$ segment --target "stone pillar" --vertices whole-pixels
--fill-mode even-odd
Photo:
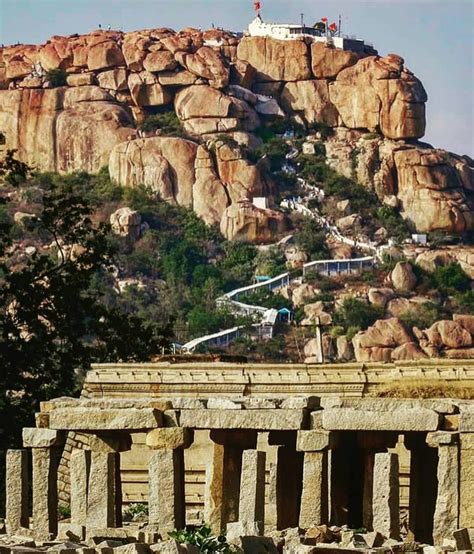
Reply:
[[[36,537],[42,540],[46,540],[57,535],[57,507],[58,503],[57,490],[57,471],[59,459],[55,448],[32,448],[32,495],[33,517],[33,528]]]
[[[239,503],[239,522],[246,524],[259,523],[262,527],[262,533],[265,520],[265,471],[266,455],[264,451],[251,450],[247,450],[243,453]]]
[[[87,522],[87,506],[88,486],[91,458],[90,451],[79,449],[74,449],[71,454],[69,463],[70,479],[70,498],[71,520],[72,524],[85,526]]]
[[[28,528],[28,491],[29,483],[27,450],[8,450],[6,455],[6,531],[10,534],[14,534],[22,528]]]
[[[117,481],[116,476],[120,466],[120,456],[119,452],[129,450],[131,446],[131,439],[129,433],[121,433],[106,432],[89,435],[87,450],[91,450],[87,498],[87,517],[86,521],[88,529],[95,528],[104,529],[117,526],[121,519],[121,506],[117,502],[117,498],[121,499],[120,485]]]
[[[459,527],[459,437],[458,433],[440,431],[427,434],[427,444],[433,448],[437,448],[438,456],[437,478],[438,482],[437,495],[433,521],[433,537],[435,545],[441,545],[444,539],[451,539],[454,533]]]
[[[248,449],[256,449],[257,431],[225,430],[211,430],[210,437],[213,442],[212,459],[206,472],[205,497],[204,518],[216,534],[225,530],[228,523],[236,522],[239,516],[238,511],[243,450]]]
[[[409,534],[410,540],[433,544],[433,523],[437,492],[437,469],[438,459],[437,452],[426,444],[426,435],[422,433],[405,433],[405,445],[410,451],[410,484],[409,507]]]
[[[33,528],[35,537],[41,540],[46,540],[57,535],[57,512],[58,498],[57,489],[58,469],[60,452],[59,448],[64,442],[64,436],[62,432],[45,428],[23,428],[23,445],[32,449],[32,490]]]
[[[337,434],[324,431],[312,430],[307,431],[298,431],[297,450],[304,452],[303,475],[303,480],[301,500],[299,520],[299,527],[304,528],[308,528],[313,525],[317,525],[328,523],[329,518],[328,513],[328,450],[334,446],[337,439]]]
[[[189,447],[193,440],[193,433],[190,429],[176,428],[162,428],[153,430],[147,436],[146,445],[154,450],[149,463],[149,525],[157,527],[159,532],[163,535],[175,529],[181,529],[185,527],[185,486],[184,449]]]
[[[387,537],[398,540],[400,535],[399,481],[399,466],[398,455],[394,453],[376,453],[374,459],[373,503],[373,528]]]
[[[276,477],[276,495],[277,529],[279,530],[298,526],[303,474],[303,453],[296,450],[296,431],[273,431],[269,433],[268,444],[277,446]]]
[[[388,448],[392,448],[396,446],[398,439],[398,434],[390,432],[362,431],[357,433],[357,444],[362,449],[361,451],[363,478],[362,503],[362,526],[369,530],[373,530],[373,482],[374,472],[375,454],[379,452],[386,452]]]
[[[460,503],[459,526],[461,528],[473,526],[474,518],[474,504],[473,500],[474,496],[474,432],[466,432],[460,434]]]

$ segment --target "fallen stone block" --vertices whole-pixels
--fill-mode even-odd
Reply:
[[[423,408],[411,408],[387,412],[381,411],[365,410],[365,411],[352,408],[335,408],[324,410],[322,414],[322,427],[327,430],[364,430],[387,431],[433,431],[437,430],[439,425],[441,416],[435,411]]]
[[[162,419],[162,413],[158,410],[150,408],[138,409],[133,408],[125,409],[65,408],[55,409],[50,413],[50,425],[52,429],[75,431],[140,430],[151,429],[161,427]]]
[[[58,534],[57,538],[61,541],[66,541],[79,542],[85,539],[85,527],[82,525],[60,522],[58,524]]]
[[[186,410],[181,413],[181,426],[197,429],[237,429],[272,430],[294,430],[301,429],[304,423],[306,414],[304,410],[284,410],[280,409],[274,410],[208,410]]]
[[[147,554],[151,551],[149,545],[141,543],[133,543],[121,546],[113,548],[114,554]]]

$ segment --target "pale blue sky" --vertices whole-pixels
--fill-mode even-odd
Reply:
[[[474,0],[271,0],[263,0],[263,19],[287,22],[297,22],[304,11],[308,25],[324,16],[336,21],[340,12],[343,16],[343,32],[356,35],[374,44],[381,54],[395,52],[405,58],[406,65],[422,80],[428,93],[426,141],[461,154],[474,155],[473,113],[474,109]],[[0,43],[42,43],[54,34],[84,33],[96,28],[99,24],[125,30],[167,26],[177,29],[187,26],[208,28],[212,24],[233,30],[242,30],[253,16],[253,0],[0,0]]]

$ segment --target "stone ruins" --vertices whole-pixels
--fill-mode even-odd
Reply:
[[[168,532],[183,528],[194,516],[187,505],[191,466],[197,456],[206,467],[202,518],[217,534],[222,530],[235,537],[258,536],[266,542],[275,530],[315,528],[324,524],[377,531],[394,545],[401,539],[401,502],[406,504],[408,539],[429,544],[450,545],[456,535],[468,545],[470,531],[458,531],[474,525],[474,401],[343,397],[333,390],[332,395],[270,394],[271,385],[264,394],[208,393],[199,398],[199,364],[195,364],[198,394],[181,393],[176,385],[169,398],[161,398],[159,390],[142,393],[144,383],[118,398],[110,389],[95,393],[88,387],[101,372],[101,365],[89,372],[83,398],[60,398],[42,403],[35,427],[23,429],[23,449],[7,451],[7,485],[6,530],[9,535],[28,536],[45,544],[53,539],[124,538],[135,543],[133,552],[142,552],[136,544],[156,542],[160,535],[166,541]],[[139,528],[127,528],[122,521],[124,462],[139,442],[146,455],[148,521]],[[120,382],[121,372],[149,373],[149,382],[181,369],[170,364],[116,366],[115,379]],[[69,473],[70,522],[58,524],[58,478],[61,468]],[[401,493],[400,465],[408,463],[409,491],[405,499]],[[310,552],[309,546],[285,546],[285,552]],[[453,366],[450,372],[465,375],[472,370]],[[234,363],[234,371],[249,372],[253,369]],[[208,374],[219,371],[220,364],[208,364]],[[269,550],[243,548],[249,552],[276,551],[275,545]],[[112,368],[104,366],[104,382]],[[316,548],[317,552],[342,551],[327,549]],[[279,366],[291,373],[293,366]],[[398,551],[383,547],[377,551]],[[188,377],[194,378],[188,366]]]

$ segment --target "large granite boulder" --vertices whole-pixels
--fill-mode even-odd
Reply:
[[[260,243],[271,242],[284,233],[287,229],[287,224],[285,216],[280,212],[272,210],[266,210],[258,208],[252,204],[249,200],[245,199],[231,204],[224,212],[220,225],[220,229],[223,235],[229,240],[240,240],[253,243]]]
[[[268,37],[244,37],[239,43],[237,50],[237,58],[250,64],[256,71],[255,80],[259,82],[264,81],[298,81],[310,79],[312,77],[309,47],[304,41],[287,41],[279,40]]]
[[[331,100],[338,110],[344,124],[348,128],[365,128],[373,131],[380,129],[384,136],[394,139],[406,139],[423,137],[425,130],[425,103],[427,99],[426,93],[421,83],[412,73],[405,69],[401,57],[389,54],[385,59],[373,56],[360,60],[356,64],[341,71],[329,88]]]
[[[398,177],[398,196],[402,205],[402,215],[420,232],[431,232],[437,230],[449,232],[460,233],[474,229],[474,168],[466,160],[441,150],[417,147],[395,151],[394,157],[395,165]]]
[[[47,89],[29,89],[6,91],[0,91],[0,127],[6,138],[6,147],[18,150],[18,158],[41,171],[57,171],[61,172],[84,171],[94,173],[107,164],[111,150],[118,143],[122,142],[134,133],[128,112],[113,99],[106,91],[94,86]]]
[[[163,137],[153,137],[149,138],[132,140],[116,145],[110,154],[109,172],[112,179],[121,185],[135,187],[139,185],[144,185],[152,191],[158,194],[163,200],[185,206],[192,207],[193,203],[193,187],[195,180],[195,173],[194,169],[198,145],[191,141],[179,138]]]

